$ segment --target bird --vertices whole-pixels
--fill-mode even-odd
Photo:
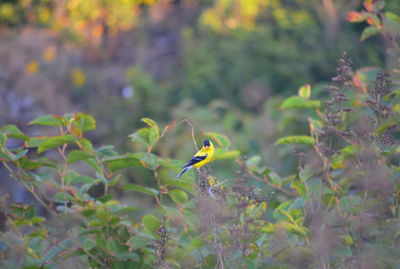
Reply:
[[[209,140],[204,140],[203,145],[203,147],[196,153],[192,159],[185,164],[182,168],[183,170],[179,173],[177,177],[180,178],[183,173],[192,168],[199,168],[211,162],[214,154],[214,147],[213,143]]]

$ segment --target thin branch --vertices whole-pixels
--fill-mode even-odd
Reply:
[[[184,119],[182,120],[175,125],[178,125],[184,122],[185,122],[190,126],[191,130],[192,138],[195,145],[197,152],[199,149],[196,142],[195,137],[194,128],[190,121],[188,119]]]

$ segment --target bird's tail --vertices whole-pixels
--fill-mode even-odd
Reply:
[[[183,167],[183,170],[178,174],[177,178],[180,178],[182,174],[186,172],[188,170],[192,168],[192,166],[187,166]]]

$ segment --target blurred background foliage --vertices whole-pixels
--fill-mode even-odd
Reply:
[[[5,101],[1,122],[25,122],[44,113],[60,114],[78,110],[91,113],[100,120],[98,130],[94,136],[100,141],[123,145],[121,138],[139,126],[139,119],[144,116],[166,123],[174,119],[188,118],[203,130],[216,130],[227,133],[235,133],[234,143],[247,154],[263,146],[267,155],[271,153],[271,141],[280,134],[275,125],[292,124],[290,119],[280,120],[281,115],[272,108],[279,98],[293,94],[299,86],[308,83],[322,87],[332,74],[332,68],[343,51],[348,51],[356,67],[375,66],[383,69],[390,58],[383,47],[383,39],[374,36],[363,42],[358,41],[363,24],[351,24],[346,21],[348,12],[361,6],[361,1],[288,1],[266,0],[182,1],[162,0],[144,1],[134,0],[100,1],[68,0],[64,1],[38,0],[17,0],[0,2],[1,48],[1,91]],[[397,1],[387,1],[387,9],[396,13],[400,8]],[[179,134],[173,134],[177,142],[167,144],[177,149],[184,148]],[[252,132],[254,125],[261,132]]]

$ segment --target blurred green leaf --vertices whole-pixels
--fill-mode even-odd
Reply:
[[[37,149],[38,154],[42,153],[50,149],[67,144],[76,142],[77,138],[72,135],[68,134],[69,135],[64,135],[51,137],[45,138],[41,144],[39,145],[38,150]]]
[[[205,243],[200,236],[199,236],[195,238],[190,241],[190,243],[187,248],[188,248],[189,253],[190,252],[194,250],[198,249],[205,245]]]
[[[310,165],[305,165],[303,169],[302,167],[299,172],[299,177],[302,182],[304,182],[308,180],[312,177],[313,173],[312,168]]]
[[[152,244],[154,240],[151,238],[143,236],[135,236],[133,237],[132,237],[125,243],[130,247],[131,251],[133,251],[139,249]]]
[[[310,84],[306,84],[306,85],[300,87],[298,91],[298,96],[306,99],[309,99],[311,95],[311,88]]]
[[[282,203],[275,209],[273,213],[273,217],[277,220],[280,220],[287,219],[287,216],[280,211],[286,211],[290,206],[292,202],[293,201],[289,200]]]
[[[354,213],[358,212],[358,207],[363,203],[363,199],[356,195],[346,195],[348,196],[341,197],[340,200],[340,205],[343,210],[347,213]]]
[[[63,126],[63,122],[60,118],[62,117],[58,116],[50,115],[45,115],[40,117],[39,117],[29,122],[29,125],[41,125],[48,126],[59,127]]]
[[[234,160],[238,158],[241,154],[240,151],[236,150],[228,150],[228,151],[221,148],[216,148],[214,154],[213,159],[214,161],[221,160]]]
[[[159,164],[159,160],[156,154],[146,152],[142,152],[140,153],[136,153],[142,163],[143,166],[151,170],[154,170],[158,168]]]
[[[96,181],[97,180],[93,178],[88,176],[72,175],[65,177],[65,184],[71,184],[69,185],[80,184],[94,184]]]
[[[162,223],[161,222],[158,218],[153,215],[146,215],[142,217],[142,221],[145,228],[150,231],[153,231],[159,228],[160,227]]]
[[[127,154],[110,157],[108,157],[102,160],[102,162],[106,164],[108,168],[111,172],[114,172],[121,169],[128,168],[136,166],[141,166],[140,159],[140,155],[138,154],[133,153],[129,153]]]
[[[67,160],[68,163],[72,163],[77,161],[87,159],[93,157],[90,154],[84,151],[80,150],[73,150],[68,153]]]
[[[216,255],[212,254],[210,254],[206,256],[203,260],[202,266],[203,268],[207,268],[208,269],[208,268],[212,269],[210,268],[215,268],[217,264],[217,259]]]
[[[84,250],[88,251],[92,249],[96,246],[96,244],[95,240],[94,240],[90,238],[86,237],[82,245],[83,249],[86,249]]]
[[[47,254],[43,257],[43,261],[45,262],[53,259],[59,254],[63,251],[63,249],[57,246],[53,246],[45,253]]]
[[[2,133],[0,133],[0,147],[4,147],[6,144],[7,139],[6,135],[5,135]]]
[[[155,189],[135,184],[126,184],[122,189],[126,191],[134,191],[149,195],[153,196],[157,196],[159,193],[159,191]]]
[[[96,127],[96,123],[95,119],[91,115],[84,113],[83,113],[77,112],[73,118],[71,132],[80,137],[81,137],[84,132],[94,130]]]
[[[298,96],[292,96],[286,99],[285,99],[281,105],[281,109],[289,109],[300,108],[311,109],[315,109],[319,108],[321,104],[319,100],[311,100]]]
[[[12,161],[16,161],[23,157],[24,156],[28,153],[28,149],[24,149],[20,148],[13,151],[6,150],[7,154],[11,159]]]
[[[360,41],[363,41],[370,37],[375,35],[382,31],[381,30],[375,26],[371,25],[371,26],[366,27],[363,31],[360,38]]]
[[[147,148],[150,145],[148,140],[150,129],[148,128],[142,128],[140,129],[134,133],[133,133],[128,136],[131,140],[133,142],[139,143]]]
[[[188,200],[189,199],[187,193],[183,191],[179,190],[170,190],[168,194],[175,203],[180,204],[185,204]]]
[[[231,146],[231,142],[229,138],[225,135],[213,132],[205,132],[204,134],[205,136],[210,138],[220,147],[224,148],[228,148]]]
[[[141,119],[141,121],[145,123],[150,127],[154,127],[157,126],[157,123],[153,120],[149,118],[145,118],[147,117]]]
[[[163,158],[159,158],[159,164],[163,167],[169,168],[173,168],[182,169],[182,168],[185,164],[186,163],[180,160],[171,159]]]
[[[48,137],[43,137],[44,136],[40,137],[32,137],[27,141],[25,141],[24,146],[25,147],[31,148],[38,147],[39,147],[41,143],[42,144],[44,140],[48,139]]]
[[[190,193],[193,193],[194,191],[193,185],[191,182],[185,181],[178,179],[164,179],[163,181],[166,186],[172,186],[181,188],[186,191]]]
[[[2,133],[8,137],[9,138],[13,138],[20,139],[26,141],[30,139],[29,136],[27,136],[22,132],[20,130],[17,126],[13,125],[5,125],[0,129],[0,133]]]
[[[148,118],[142,118],[141,121],[145,123],[149,126],[148,136],[147,140],[149,145],[149,151],[153,150],[152,149],[158,141],[160,137],[160,131],[158,125],[152,119]]]
[[[274,172],[270,172],[268,175],[269,180],[274,184],[278,185],[278,186],[282,184],[283,180],[278,174]]]
[[[306,193],[305,185],[301,182],[299,181],[293,181],[290,187],[296,190],[299,195],[299,196],[304,197],[305,197]]]
[[[258,170],[258,165],[261,160],[261,157],[259,156],[254,156],[252,157],[245,162],[248,169],[252,170],[250,171],[254,171]]]
[[[307,136],[288,136],[281,138],[275,143],[276,145],[291,144],[298,144],[309,145],[313,145],[315,144],[315,140],[313,137]]]

